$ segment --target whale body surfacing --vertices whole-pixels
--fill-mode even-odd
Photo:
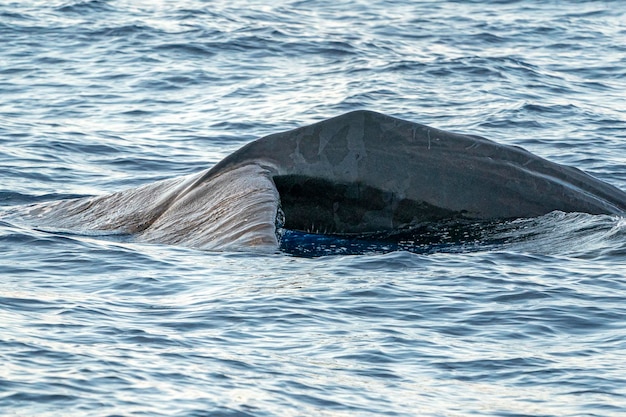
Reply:
[[[281,228],[314,233],[353,236],[386,231],[409,230],[429,222],[463,219],[493,221],[540,216],[555,211],[601,214],[623,214],[626,210],[626,193],[577,169],[548,161],[518,147],[502,145],[481,137],[452,133],[369,111],[355,111],[340,116],[286,132],[270,135],[250,143],[227,157],[210,169],[187,177],[171,179],[108,195],[36,204],[21,210],[21,215],[40,227],[79,232],[109,232],[134,234],[141,241],[181,245],[208,250],[250,250],[275,251],[279,248]]]

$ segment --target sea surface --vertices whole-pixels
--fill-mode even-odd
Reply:
[[[42,231],[17,222],[0,219],[0,416],[626,416],[626,218],[555,212],[541,218],[520,220],[498,240],[436,246],[419,252],[411,248],[289,235],[280,253],[212,252],[89,235]],[[373,110],[442,129],[485,136],[502,143],[517,145],[556,162],[575,166],[626,190],[626,5],[621,1],[426,1],[392,0],[70,1],[0,0],[0,208],[80,196],[99,195],[204,170],[251,140],[358,109]]]

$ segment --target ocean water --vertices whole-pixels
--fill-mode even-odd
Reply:
[[[46,232],[9,220],[0,220],[0,416],[626,416],[626,218],[617,216],[553,213],[537,219],[522,219],[502,226],[497,239],[428,246],[374,244],[288,234],[280,254],[211,252],[136,242],[130,237],[108,237]],[[626,9],[621,1],[410,1],[406,0],[338,1],[45,1],[0,1],[0,205],[4,208],[48,200],[108,193],[206,169],[253,139],[358,109],[368,109],[453,131],[482,135],[499,142],[520,146],[553,161],[573,165],[626,190]]]

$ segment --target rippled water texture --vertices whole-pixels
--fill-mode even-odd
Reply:
[[[388,247],[302,235],[286,236],[303,257],[285,254],[215,253],[135,242],[130,236],[89,236],[47,232],[0,220],[0,414],[20,416],[206,416],[394,415],[615,416],[626,414],[626,222],[623,217],[557,213],[500,225],[458,246],[454,240],[408,252],[402,244]],[[0,2],[0,205],[6,207],[62,198],[101,194],[201,171],[255,138],[358,109],[370,109],[439,128],[485,136],[500,142],[521,146],[553,161],[573,165],[626,190],[626,10],[621,1],[292,1],[104,1],[41,1]]]

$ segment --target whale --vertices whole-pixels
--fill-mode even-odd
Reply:
[[[357,110],[309,125],[263,137],[247,144],[208,169],[194,174],[165,180],[105,195],[44,202],[20,208],[20,216],[38,228],[95,234],[131,234],[136,241],[178,245],[207,250],[248,250],[274,252],[279,249],[283,229],[347,237],[379,232],[410,230],[426,224],[452,220],[493,221],[537,217],[556,211],[623,216],[626,211],[626,195],[623,191],[576,168],[548,161],[520,147],[500,144],[480,136],[453,133],[368,110]]]

